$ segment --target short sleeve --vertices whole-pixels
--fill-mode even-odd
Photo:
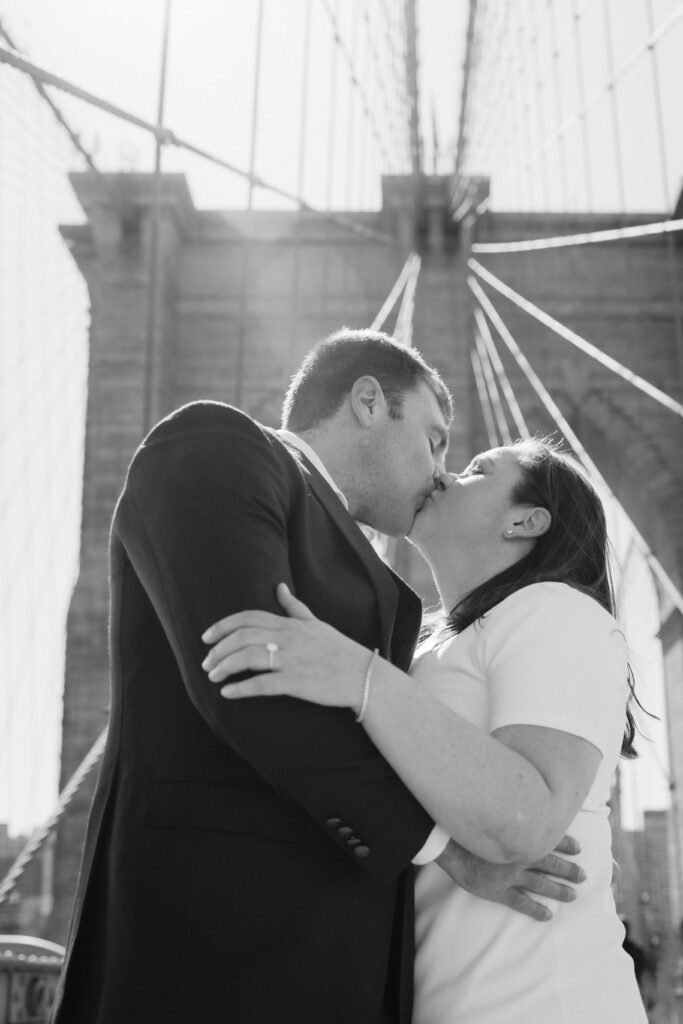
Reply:
[[[482,621],[478,651],[481,670],[487,680],[490,698],[490,731],[508,725],[528,724],[556,729],[584,738],[598,748],[604,756],[611,753],[616,735],[624,731],[627,690],[627,655],[625,639],[616,621],[590,597],[562,583],[539,583],[522,589],[494,608]]]

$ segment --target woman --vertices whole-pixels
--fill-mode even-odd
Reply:
[[[632,692],[625,641],[616,621],[608,567],[605,516],[597,495],[571,463],[547,442],[531,440],[478,455],[461,475],[446,476],[416,517],[409,537],[431,565],[448,618],[415,662],[411,678],[316,619],[281,586],[281,601],[290,618],[250,611],[225,619],[205,636],[214,645],[204,665],[211,679],[219,682],[246,669],[272,671],[223,688],[227,698],[283,694],[353,709],[376,745],[439,825],[462,846],[492,862],[531,862],[550,851],[566,831],[579,840],[587,877],[574,904],[559,906],[545,927],[504,907],[477,899],[455,885],[435,863],[420,870],[416,885],[417,925],[415,1024],[555,1024],[633,1024],[646,1020],[611,893],[612,867],[607,802],[618,755],[633,756],[633,721],[626,704]]]

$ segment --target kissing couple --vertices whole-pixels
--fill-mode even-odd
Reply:
[[[594,491],[570,460],[547,441],[528,440],[480,454],[459,474],[444,469],[453,404],[442,378],[420,355],[383,334],[345,329],[312,349],[286,392],[281,430],[261,426],[239,409],[202,401],[179,409],[153,429],[134,457],[113,519],[111,545],[111,713],[108,738],[90,817],[64,965],[52,1018],[55,1024],[515,1024],[640,1024],[646,1020],[610,890],[612,865],[607,803],[618,757],[633,755],[632,685],[625,639],[614,617],[604,512]],[[415,655],[422,620],[420,599],[378,556],[357,522],[394,537],[407,536],[431,565],[443,612]]]

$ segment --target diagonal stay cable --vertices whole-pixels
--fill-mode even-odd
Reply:
[[[0,63],[5,63],[27,74],[36,81],[56,88],[143,130],[149,132],[162,144],[175,146],[202,158],[249,181],[255,187],[261,188],[297,204],[299,208],[368,240],[399,249],[403,248],[395,238],[367,227],[344,215],[322,210],[306,202],[303,198],[264,179],[177,136],[166,126],[154,124],[111,103],[36,65],[5,48],[0,46]]]
[[[35,89],[44,101],[50,108],[55,118],[67,134],[76,151],[82,156],[89,169],[97,178],[102,189],[111,197],[118,201],[119,197],[116,191],[97,166],[92,155],[82,142],[79,135],[71,126],[62,111],[49,94],[42,83],[37,78],[32,78]],[[0,37],[4,38],[11,49],[20,55],[20,49],[0,18]]]
[[[15,860],[7,874],[0,884],[0,905],[1,905],[30,861],[45,839],[58,822],[85,777],[93,768],[101,756],[106,742],[107,730],[105,727],[60,794],[57,804],[48,818],[42,825],[35,829],[29,840]]]
[[[476,308],[474,314],[477,327],[482,340],[487,351],[489,360],[495,373],[515,424],[520,438],[529,438],[531,435],[499,355],[495,347],[486,318],[480,308]]]
[[[629,524],[634,540],[653,573],[674,605],[683,613],[683,595],[652,551],[647,543],[611,489],[545,386],[531,366],[495,308],[477,280],[471,276],[468,280],[468,285],[485,313],[510,351],[541,401],[573,448],[577,456],[584,466],[589,476],[622,511]]]
[[[413,274],[419,272],[420,260],[416,253],[411,252],[406,261],[394,285],[371,325],[370,330],[375,331],[379,331],[394,307],[409,280]]]
[[[475,345],[480,364],[483,372],[485,385],[490,399],[493,412],[503,445],[512,445],[512,439],[494,372],[491,364],[488,350],[480,334],[476,332],[475,339]]]
[[[470,355],[475,382],[489,443],[490,448],[496,448],[498,445],[498,438],[492,409],[489,395],[485,385],[484,374],[480,355],[475,349],[471,349]]]
[[[683,218],[661,222],[566,235],[507,242],[475,243],[471,246],[471,252],[478,254],[497,254],[532,251],[600,243],[661,235],[683,231]]]
[[[481,266],[476,260],[470,259],[468,265],[480,279],[485,281],[500,293],[554,332],[577,347],[581,351],[589,355],[604,366],[653,399],[679,416],[683,418],[683,405],[611,357],[579,335],[524,298],[494,275]]]
[[[407,347],[412,347],[413,325],[415,302],[415,295],[421,264],[421,258],[416,254],[412,254],[413,260],[410,274],[407,280],[397,318],[395,330],[395,335],[400,342]]]

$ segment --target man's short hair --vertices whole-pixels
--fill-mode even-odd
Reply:
[[[317,427],[334,416],[341,406],[356,380],[364,376],[376,377],[387,400],[390,417],[401,418],[404,396],[424,382],[431,388],[447,423],[453,418],[452,396],[437,371],[429,366],[417,350],[402,345],[386,334],[365,329],[359,330],[343,328],[317,344],[309,353],[291,382],[283,402],[282,423],[284,428],[296,432],[303,432]]]

